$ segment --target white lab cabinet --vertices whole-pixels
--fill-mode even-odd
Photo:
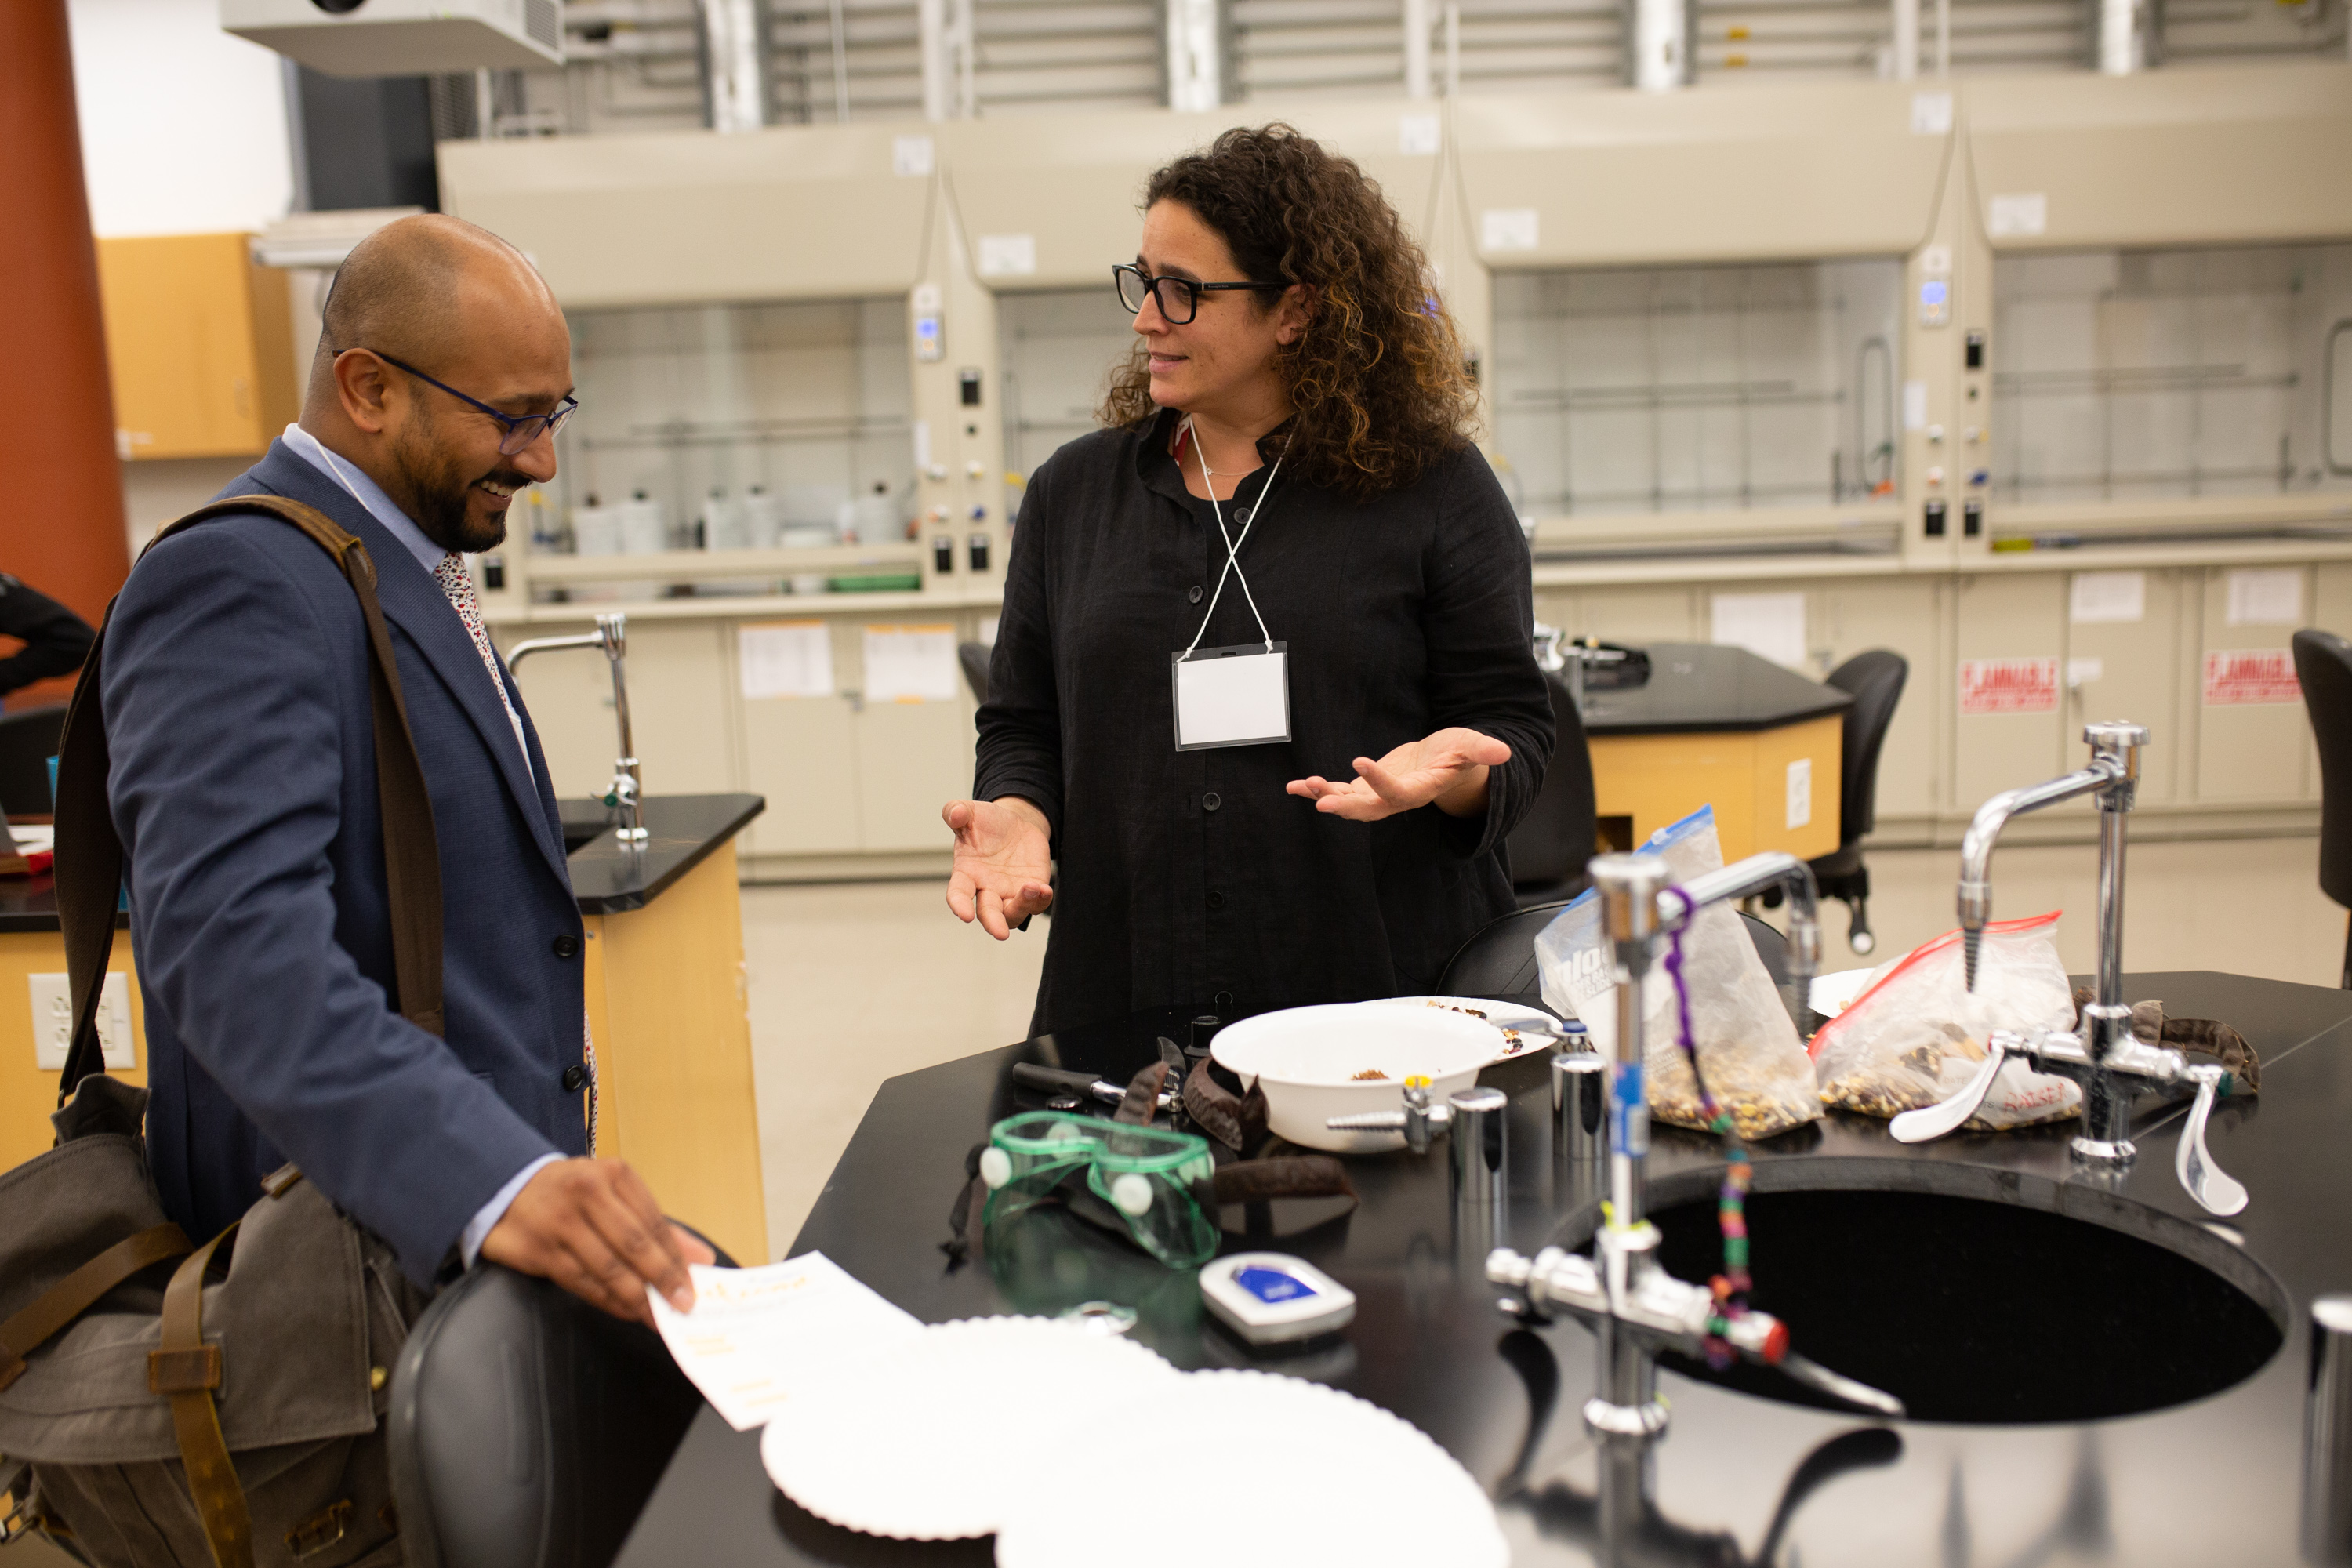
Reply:
[[[1862,582],[1832,580],[1809,585],[1807,599],[1809,646],[1823,657],[1804,673],[1817,677],[1855,655],[1874,648],[1898,652],[1909,664],[1906,684],[1895,710],[1878,763],[1875,810],[1881,819],[1931,816],[1938,802],[1938,787],[1949,767],[1947,740],[1952,710],[1949,661],[1940,634],[1952,592],[1951,584],[1932,580],[1895,579]]]
[[[2060,669],[2066,766],[2084,765],[2090,753],[2080,734],[2086,722],[2122,720],[2138,723],[2150,731],[2150,744],[2142,752],[2138,802],[2144,805],[2168,805],[2181,798],[2189,784],[2197,717],[2184,698],[2189,674],[2179,656],[2183,609],[2181,574],[2172,570],[2143,570],[2128,574],[2140,580],[2141,615],[2136,619],[2075,619],[2078,574],[2063,574],[2066,656]],[[2112,615],[2114,601],[2085,590],[2082,607],[2093,616]],[[2102,574],[2110,584],[2126,574]]]
[[[2307,716],[2301,700],[2228,701],[2208,688],[2205,671],[2214,654],[2244,649],[2287,651],[2294,630],[2308,622],[2313,605],[2311,570],[2303,566],[2254,568],[2212,567],[2201,571],[2201,637],[2183,640],[2196,656],[2198,709],[2197,792],[2200,802],[2283,805],[2316,797],[2316,768]],[[2298,582],[2294,616],[2264,625],[2262,604],[2240,605],[2258,612],[2258,619],[2231,624],[2232,575],[2250,571],[2290,573]],[[2241,590],[2242,599],[2261,597]]]
[[[1958,581],[1954,616],[1956,703],[1951,808],[1965,814],[1994,793],[2049,778],[2061,771],[2064,760],[2063,681],[2065,580],[2062,573],[1963,577]],[[1979,668],[1993,660],[2017,675],[2016,688],[2030,687],[2021,661],[2046,661],[2051,684],[2046,699],[2030,689],[2012,689],[2003,711],[1969,711],[1972,665],[1979,679],[1990,679]]]

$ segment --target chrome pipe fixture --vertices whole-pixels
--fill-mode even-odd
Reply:
[[[2066,1032],[2033,1037],[1995,1035],[2009,1042],[2005,1050],[1989,1047],[1988,1060],[1960,1094],[1945,1103],[1896,1116],[1889,1130],[1899,1142],[1916,1142],[1941,1136],[1960,1126],[1982,1101],[2005,1055],[2029,1058],[2041,1071],[2070,1078],[2082,1089],[2084,1130],[2070,1144],[2074,1158],[2117,1170],[2137,1156],[2130,1136],[2131,1100],[2143,1089],[2194,1087],[2198,1096],[2176,1160],[2182,1184],[2201,1205],[2215,1214],[2235,1214],[2248,1202],[2243,1187],[2213,1166],[2203,1141],[2212,1100],[2226,1089],[2227,1074],[2216,1066],[2189,1067],[2179,1052],[2146,1046],[2132,1036],[2130,1010],[2122,996],[2122,931],[2125,889],[2126,816],[2135,805],[2140,749],[2149,741],[2145,727],[2121,721],[2087,724],[2083,733],[2093,752],[2087,767],[2043,784],[1998,794],[1979,806],[1963,839],[1958,895],[1966,982],[1973,991],[1980,959],[1981,937],[1991,913],[1990,858],[2000,834],[2012,817],[2071,799],[2091,796],[2100,814],[2095,999],[2082,1009],[2087,1037]]]
[[[2069,1078],[2083,1086],[2087,1115],[2093,1080],[2103,1079],[2126,1110],[2133,1089],[2193,1087],[2195,1098],[2176,1150],[2175,1172],[2183,1188],[2207,1211],[2224,1217],[2242,1211],[2250,1200],[2245,1188],[2213,1163],[2207,1143],[2207,1128],[2213,1103],[2227,1089],[2228,1071],[2215,1063],[2190,1064],[2179,1050],[2148,1045],[2127,1036],[2103,1057],[2095,1057],[2078,1033],[2057,1031],[2028,1035],[1996,1030],[1988,1040],[1986,1059],[1961,1091],[1940,1104],[1900,1114],[1890,1124],[1890,1132],[1899,1142],[1920,1142],[1942,1136],[1964,1124],[1980,1105],[2003,1064],[2011,1058],[2026,1061],[2035,1071]],[[2134,1150],[2127,1139],[2115,1144],[2078,1137],[2074,1143],[2078,1156],[2119,1163],[2131,1159]]]
[[[2352,1295],[2332,1294],[2316,1298],[2309,1308],[2311,1343],[2306,1377],[2306,1406],[2304,1452],[2303,1552],[2307,1563],[2336,1566],[2352,1564]]]
[[[1724,1321],[1710,1288],[1674,1279],[1657,1260],[1662,1234],[1645,1218],[1648,1115],[1643,1079],[1643,984],[1665,939],[1687,926],[1706,905],[1780,887],[1791,911],[1791,973],[1801,997],[1808,992],[1820,949],[1811,870],[1794,856],[1761,853],[1676,887],[1664,858],[1646,854],[1601,856],[1589,867],[1615,966],[1617,1022],[1607,1136],[1610,1199],[1590,1258],[1548,1247],[1530,1259],[1505,1247],[1488,1254],[1486,1278],[1507,1292],[1497,1305],[1508,1316],[1538,1323],[1564,1314],[1590,1323],[1599,1341],[1598,1390],[1582,1410],[1587,1427],[1605,1443],[1644,1441],[1664,1431],[1668,1410],[1656,1395],[1654,1355],[1661,1347],[1699,1355],[1715,1331],[1738,1354],[1780,1369],[1809,1385],[1873,1412],[1901,1415],[1901,1402],[1790,1353],[1787,1328],[1769,1314],[1751,1310]]]
[[[625,679],[625,613],[616,612],[596,616],[597,631],[569,636],[530,639],[516,644],[505,656],[509,670],[532,654],[576,648],[599,648],[606,655],[611,674],[617,731],[618,752],[613,778],[602,800],[614,822],[616,839],[626,848],[642,851],[648,840],[641,815],[642,785],[639,762],[635,752]]]

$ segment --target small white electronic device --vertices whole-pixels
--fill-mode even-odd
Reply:
[[[1203,1298],[1213,1315],[1249,1343],[1268,1344],[1304,1341],[1337,1331],[1354,1318],[1357,1298],[1346,1288],[1301,1258],[1278,1253],[1255,1252],[1220,1258],[1202,1267],[1198,1279]]]

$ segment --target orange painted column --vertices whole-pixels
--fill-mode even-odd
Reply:
[[[0,57],[6,79],[0,90],[0,567],[96,623],[128,572],[129,557],[96,261],[81,161],[66,0],[0,0]],[[11,695],[12,706],[67,695],[70,682],[43,683]]]

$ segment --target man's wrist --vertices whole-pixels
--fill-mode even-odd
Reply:
[[[469,1270],[478,1258],[481,1247],[530,1181],[544,1167],[561,1162],[565,1156],[550,1152],[538,1157],[521,1168],[476,1214],[461,1234],[459,1247],[462,1266]]]

